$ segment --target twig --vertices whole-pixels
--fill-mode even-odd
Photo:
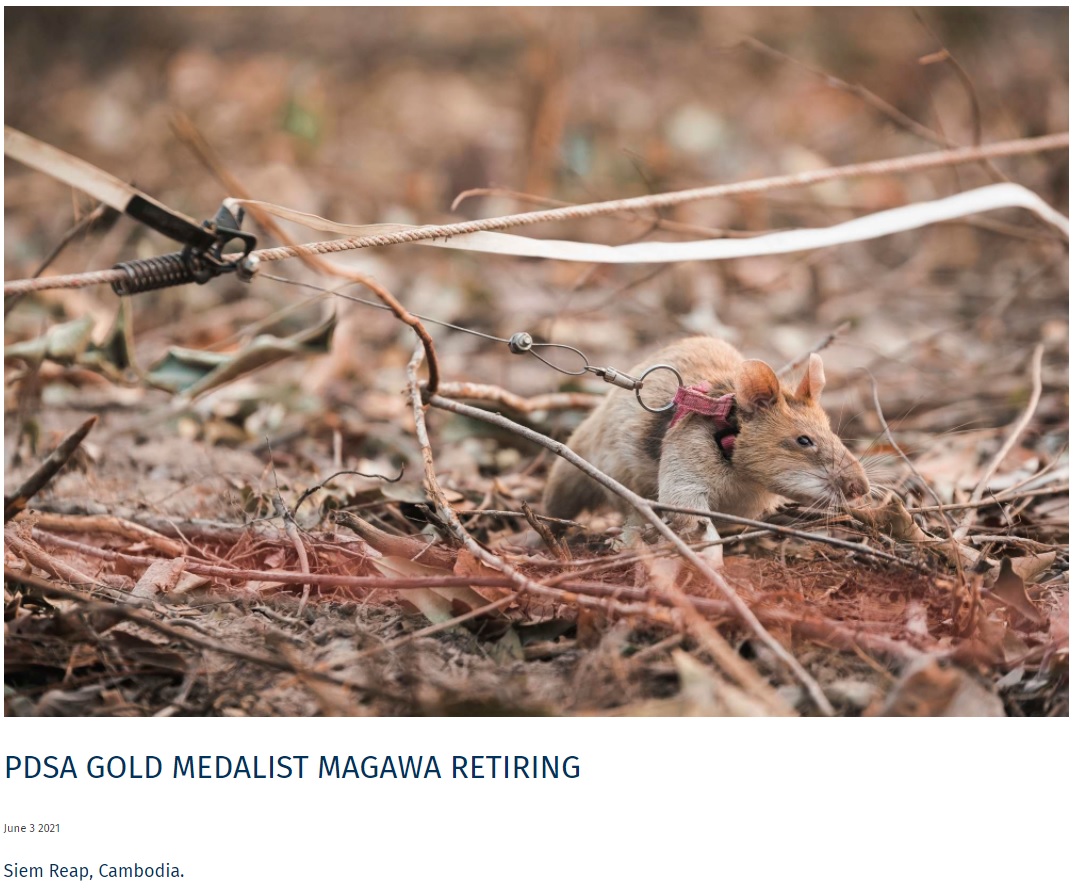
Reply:
[[[1017,490],[1007,493],[997,494],[981,500],[962,503],[945,504],[941,506],[923,507],[908,507],[907,511],[913,514],[943,511],[961,511],[976,508],[999,505],[1011,501],[1027,497],[1046,496],[1059,493],[1067,493],[1070,488],[1070,482],[1032,490]]]
[[[80,534],[100,534],[117,535],[129,540],[150,545],[159,551],[175,558],[186,554],[186,545],[129,520],[110,515],[74,516],[35,512],[32,521],[34,528],[49,531],[68,531]]]
[[[1041,469],[1024,479],[1013,484],[999,492],[994,492],[993,496],[998,498],[1016,492],[1032,495],[1036,492],[1022,490],[1034,481],[1052,472],[1062,456],[1067,452],[1069,445],[1065,444],[1057,454]],[[1058,477],[1068,477],[1067,469],[1053,473]],[[1067,490],[1067,483],[1063,487]]]
[[[672,648],[679,646],[685,639],[685,634],[681,633],[675,633],[660,641],[639,650],[632,655],[634,660],[645,660],[656,654],[661,654],[665,653]]]
[[[971,111],[972,144],[977,147],[982,141],[982,112],[975,85],[965,69],[944,45],[925,19],[918,11],[914,10],[914,16],[923,28],[941,47],[937,52],[926,55],[918,59],[920,65],[932,65],[944,60],[957,75],[967,95]],[[999,182],[1010,181],[987,159],[980,163],[991,178]]]
[[[522,510],[527,522],[538,534],[551,553],[558,559],[564,562],[570,561],[570,554],[566,545],[564,538],[556,538],[549,524],[541,520],[532,509],[527,502],[521,501]]]
[[[439,390],[440,393],[451,398],[482,401],[500,404],[518,413],[526,415],[542,411],[584,409],[592,409],[599,404],[603,396],[596,394],[582,392],[564,393],[552,393],[528,397],[522,397],[495,385],[466,382],[443,382]]]
[[[497,415],[480,409],[462,405],[440,396],[433,396],[428,400],[431,405],[483,420],[513,431],[547,448],[565,459],[626,501],[665,538],[675,546],[676,550],[725,596],[742,622],[786,665],[804,686],[822,713],[832,715],[834,711],[817,683],[797,661],[765,628],[729,583],[695,552],[662,521],[654,510],[654,504],[598,470],[564,445],[550,438]],[[680,590],[672,586],[677,601],[684,606],[687,613],[696,611]]]
[[[416,641],[439,633],[489,613],[503,610],[513,604],[519,595],[516,591],[504,597],[476,608],[456,617],[424,628],[392,641],[359,652],[346,661],[351,664],[376,654],[385,653],[392,651]]]
[[[299,618],[287,616],[279,613],[264,605],[257,605],[252,607],[252,612],[263,614],[273,619],[293,627],[305,627],[304,622]]]
[[[301,572],[305,574],[311,574],[307,552],[300,535],[295,520],[286,508],[284,515],[284,525],[286,534],[292,543],[297,554]],[[310,584],[306,583],[303,585],[301,598],[297,608],[297,616],[302,615],[310,594]]]
[[[377,473],[366,473],[355,470],[340,470],[332,474],[316,485],[305,490],[297,501],[292,510],[293,514],[299,511],[300,507],[306,499],[324,487],[337,477],[345,475],[354,475],[372,479],[376,478],[391,483],[399,482],[403,477],[404,471],[404,465],[402,464],[398,476],[392,479]]]
[[[857,624],[851,625],[846,622],[822,619],[806,619],[792,616],[791,629],[807,637],[833,647],[842,646],[851,650],[864,649],[874,650],[895,658],[901,662],[908,662],[923,654],[923,651],[905,642],[858,629]],[[938,646],[937,655],[948,656],[951,651],[943,650],[943,646]]]
[[[907,466],[911,472],[925,490],[930,494],[937,506],[940,516],[945,527],[950,527],[951,523],[947,515],[943,510],[943,504],[936,492],[928,483],[896,441],[885,417],[881,406],[876,378],[868,369],[864,369],[869,379],[876,414],[886,438],[895,452]]]
[[[204,541],[228,545],[235,544],[246,536],[261,539],[275,540],[278,536],[276,529],[271,533],[252,522],[239,524],[207,519],[192,519],[157,515],[132,509],[116,503],[109,503],[107,514],[132,521],[139,525],[166,536],[185,537],[196,537]],[[96,503],[89,503],[83,500],[49,500],[37,507],[40,511],[58,515],[83,516],[100,516],[106,514],[104,505]]]
[[[971,501],[978,501],[996,470],[1015,444],[1033,417],[1042,392],[1041,363],[1045,345],[1040,342],[1035,349],[1031,363],[1032,391],[1027,406],[1016,422],[1013,429],[987,467],[971,496]],[[964,519],[954,533],[953,538],[959,540],[966,536],[976,515],[972,510]]]
[[[866,370],[871,386],[872,396],[877,416],[886,437],[894,450],[906,464],[917,480],[933,499],[937,507],[937,513],[944,528],[951,530],[952,524],[949,514],[944,511],[942,502],[936,492],[908,458],[904,450],[900,448],[894,438],[883,413],[879,398],[878,388],[875,376],[870,371]],[[958,570],[961,580],[964,574],[963,561],[958,542],[955,538],[950,538],[952,550],[952,560]]]
[[[34,472],[23,482],[18,487],[13,494],[4,498],[4,520],[5,524],[25,509],[29,501],[62,469],[91,430],[98,418],[95,414],[86,420],[76,429],[67,435]]]
[[[783,62],[792,64],[806,71],[825,81],[828,86],[847,92],[857,97],[900,127],[923,139],[939,146],[955,148],[957,144],[910,117],[865,87],[859,84],[853,84],[831,73],[815,67],[772,47],[753,37],[743,37],[740,44]]]
[[[274,489],[272,497],[272,503],[275,513],[282,518],[286,535],[294,547],[302,573],[310,574],[310,567],[307,552],[299,532],[294,516],[285,504],[280,491],[280,486],[277,478],[272,449],[267,438],[266,443],[269,452],[270,466],[274,481]],[[297,617],[302,616],[310,595],[310,584],[304,584],[300,601],[297,611]]]
[[[851,326],[849,321],[844,321],[827,334],[800,356],[784,365],[776,371],[777,376],[781,377],[807,361],[811,354],[823,351],[827,348],[839,337],[847,333]]]
[[[925,566],[899,556],[851,541],[844,540],[789,527],[713,511],[677,507],[655,501],[648,501],[653,508],[665,512],[673,512],[716,519],[724,522],[744,525],[754,528],[766,529],[775,534],[819,543],[831,547],[850,550],[876,560],[893,563],[921,572],[925,572]]]
[[[321,588],[410,589],[428,587],[457,587],[474,586],[497,587],[506,585],[501,579],[483,575],[470,576],[466,575],[424,576],[401,578],[391,578],[379,575],[367,576],[305,573],[285,571],[270,571],[218,566],[189,561],[185,565],[185,571],[200,577],[211,577],[231,581],[252,581],[294,585],[309,584]],[[56,546],[86,555],[104,559],[117,559],[121,554],[35,529],[32,537],[41,543]],[[133,564],[150,565],[157,562],[158,558],[122,554],[122,558]],[[81,575],[83,583],[93,581],[86,575]]]
[[[387,289],[373,279],[358,272],[336,264],[325,262],[334,273],[349,280],[362,284],[376,294],[390,309],[397,318],[414,330],[422,345],[427,363],[428,380],[425,385],[426,390],[433,393],[438,391],[440,380],[439,366],[433,340],[420,319],[407,310]],[[286,249],[303,249],[298,247]]]
[[[23,558],[29,564],[48,572],[53,576],[76,584],[92,586],[98,584],[98,580],[48,553],[31,541],[21,537],[12,531],[5,529],[4,534],[5,547]]]
[[[514,510],[474,508],[476,509],[457,509],[458,515],[471,515],[498,518],[526,518],[524,511]],[[536,517],[546,523],[563,527],[584,528],[586,527],[577,521],[535,513]]]
[[[434,547],[431,541],[387,532],[380,529],[360,517],[343,510],[335,510],[329,515],[330,520],[353,531],[367,544],[381,554],[400,557],[433,567],[439,567],[448,570],[452,569],[456,561],[455,555],[445,551],[445,547]]]

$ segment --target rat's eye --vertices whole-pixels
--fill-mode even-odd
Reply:
[[[796,440],[797,444],[804,448],[809,448],[814,446],[814,441],[810,437],[805,435],[800,435]]]

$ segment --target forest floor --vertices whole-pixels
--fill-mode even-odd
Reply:
[[[880,492],[874,507],[824,515],[793,505],[726,540],[721,585],[676,560],[665,544],[620,548],[622,516],[612,511],[556,523],[537,515],[553,454],[513,431],[432,405],[424,413],[433,478],[427,477],[407,373],[417,336],[388,311],[324,294],[344,281],[294,260],[269,265],[247,286],[233,276],[119,299],[106,287],[49,289],[5,303],[5,493],[10,497],[70,432],[98,418],[55,477],[5,524],[5,712],[12,715],[766,715],[1066,715],[1068,711],[1068,243],[1030,213],[1012,209],[816,252],[714,262],[613,266],[522,259],[404,245],[336,254],[333,261],[373,280],[413,312],[504,339],[519,331],[580,349],[592,363],[628,370],[657,346],[689,334],[717,335],[778,368],[826,342],[824,407]],[[250,196],[345,222],[437,223],[757,178],[1067,130],[1067,10],[972,9],[915,14],[900,10],[258,10],[199,10],[56,10],[6,9],[6,123],[87,160],[197,219],[212,216],[225,194]],[[618,243],[694,239],[824,225],[1009,179],[1067,214],[1068,152],[1055,151],[913,173],[866,176],[637,214],[530,226],[525,236]],[[176,248],[134,221],[98,212],[92,200],[10,160],[5,166],[5,280],[82,272]],[[605,391],[602,381],[564,375],[491,339],[428,323],[447,399],[477,405],[563,442]],[[534,400],[531,404],[481,399],[480,384]],[[326,237],[286,223],[284,236],[298,243]],[[730,596],[748,605],[760,628],[741,618]],[[346,292],[379,303],[379,294],[350,283]],[[256,224],[260,248],[277,239]]]

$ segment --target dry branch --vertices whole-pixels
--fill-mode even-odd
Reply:
[[[4,505],[4,520],[5,524],[27,507],[28,501],[40,491],[65,465],[88,434],[98,419],[96,415],[88,418],[76,429],[67,435],[34,472],[9,496],[5,496]]]
[[[444,382],[438,391],[447,397],[496,403],[516,412],[525,415],[543,411],[580,409],[588,410],[597,406],[604,396],[590,393],[552,393],[528,397],[523,397],[495,385],[469,382]]]
[[[68,531],[81,534],[99,534],[116,535],[135,542],[148,544],[163,553],[175,558],[185,553],[185,545],[132,521],[110,515],[79,516],[75,515],[60,515],[35,511],[32,522],[35,529],[50,531]]]

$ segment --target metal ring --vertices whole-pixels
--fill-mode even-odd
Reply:
[[[679,388],[683,387],[683,381],[681,376],[677,369],[670,365],[666,364],[658,364],[650,367],[643,372],[639,378],[640,387],[635,392],[638,403],[646,410],[652,413],[663,413],[673,408],[676,405],[673,399],[668,403],[658,408],[649,407],[642,399],[641,394],[643,388],[643,384],[648,375],[657,370],[667,370],[674,374]]]

